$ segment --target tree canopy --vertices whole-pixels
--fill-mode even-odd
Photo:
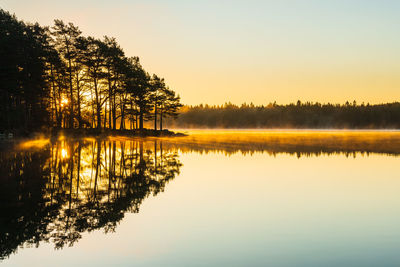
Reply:
[[[179,128],[310,128],[328,128],[351,129],[372,129],[385,128],[396,129],[400,128],[400,103],[376,104],[377,105],[351,103],[339,104],[324,104],[307,102],[305,103],[299,102],[286,105],[279,105],[275,103],[271,103],[257,106],[252,104],[244,104],[240,106],[229,103],[219,106],[200,105],[196,106],[185,106],[180,110],[180,114],[177,120],[168,122],[168,126]]]
[[[156,75],[150,75],[142,66],[138,57],[128,57],[115,39],[107,36],[101,39],[83,36],[78,27],[71,23],[65,23],[61,20],[55,20],[53,27],[43,27],[38,24],[27,24],[5,11],[0,9],[0,90],[0,130],[10,130],[26,132],[51,128],[144,129],[144,121],[154,120],[155,131],[158,124],[162,130],[162,118],[176,115],[176,110],[181,106],[179,97],[165,83],[164,79]]]

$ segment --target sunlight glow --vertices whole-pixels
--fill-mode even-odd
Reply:
[[[63,107],[68,105],[68,99],[63,97],[63,99],[61,101],[60,106]]]
[[[22,149],[41,148],[45,146],[49,143],[49,139],[42,138],[40,139],[33,140],[22,142],[19,146],[19,148]]]
[[[63,159],[68,158],[68,151],[64,148],[62,148],[61,153],[61,155]]]

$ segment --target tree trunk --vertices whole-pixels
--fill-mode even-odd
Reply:
[[[54,108],[54,118],[53,123],[56,122],[56,128],[58,125],[58,114],[57,103],[56,99],[57,99],[56,95],[56,91],[54,75],[53,70],[53,65],[51,64],[50,66],[52,86],[52,93]],[[54,124],[53,125],[54,127]]]
[[[91,115],[90,120],[91,118],[91,127],[94,128],[95,128],[95,113],[94,115],[95,110],[95,106],[94,101],[95,103],[93,96],[93,90],[90,90],[91,97],[92,103],[91,111]]]
[[[108,105],[104,104],[104,120],[103,127],[106,128],[107,128],[107,106]]]
[[[121,115],[120,130],[126,129],[125,128],[125,104],[120,104],[122,105],[121,108]],[[123,101],[124,103],[124,100]]]
[[[139,113],[139,128],[142,132],[143,128],[143,113],[142,108],[140,108]]]
[[[81,116],[80,99],[80,93],[79,80],[79,76],[78,71],[76,75],[77,81],[77,103],[78,119],[78,128],[80,129],[82,127],[81,122],[82,121]]]
[[[97,129],[101,129],[101,108],[99,103],[98,102],[96,106],[97,112]]]
[[[68,58],[69,66],[69,75],[70,83],[70,113],[69,124],[69,128],[73,128],[73,127],[74,117],[73,119],[74,113],[73,108],[74,104],[73,93],[72,76],[72,66],[70,53],[69,48],[67,48],[68,50],[69,60]]]
[[[163,115],[161,110],[160,117],[160,131],[164,130],[163,129],[163,123],[162,125],[163,121]]]
[[[131,98],[130,104],[130,108],[131,112],[130,117],[130,129],[133,130],[134,119],[133,106],[133,101]]]
[[[109,106],[109,129],[113,128],[112,127],[112,96],[112,89],[110,77],[110,70],[108,69],[108,85],[109,89],[108,87],[109,98],[108,100]],[[107,113],[104,115],[107,116]]]
[[[62,128],[63,120],[63,108],[61,106],[61,97],[62,99],[61,93],[60,78],[61,80],[59,73],[58,76],[58,85],[59,83],[58,90],[58,104],[56,105],[58,110],[57,125],[60,128]]]
[[[116,96],[114,92],[113,97],[113,101],[112,105],[113,103],[112,116],[113,125],[112,127],[115,131],[116,127]]]
[[[97,78],[95,78],[94,81],[95,96],[96,102],[96,107],[97,123],[97,129],[101,129],[101,108],[100,104],[98,91],[97,84]]]
[[[157,100],[154,106],[154,130],[157,131]]]

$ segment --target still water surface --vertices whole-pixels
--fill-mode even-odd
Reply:
[[[188,137],[176,138],[132,138],[33,140],[11,145],[0,152],[0,265],[9,266],[286,266],[400,266],[400,132],[262,131],[192,131]]]

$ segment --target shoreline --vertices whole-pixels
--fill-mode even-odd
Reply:
[[[165,129],[166,130],[158,130],[146,129],[140,130],[138,129],[130,130],[94,129],[52,129],[50,132],[50,136],[53,137],[63,136],[72,137],[101,137],[114,136],[137,137],[181,137],[187,135],[180,132],[176,132]]]
[[[9,141],[13,141],[21,139],[27,139],[34,138],[40,136],[44,136],[50,138],[54,138],[63,136],[66,137],[70,137],[74,138],[79,137],[99,137],[99,138],[111,136],[138,137],[182,137],[188,135],[181,132],[166,130],[159,130],[145,129],[141,130],[137,129],[131,130],[122,130],[98,129],[84,128],[82,129],[50,129],[43,131],[37,131],[29,133],[25,132],[18,132],[11,130],[7,130],[3,131],[0,137],[0,142]]]

